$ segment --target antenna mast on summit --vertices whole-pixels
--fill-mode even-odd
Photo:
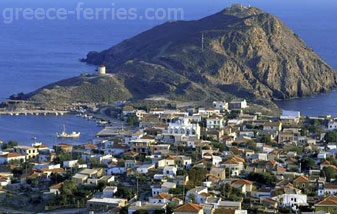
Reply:
[[[202,42],[201,46],[202,48],[202,52],[204,49],[204,35],[202,31],[202,35],[201,42]]]

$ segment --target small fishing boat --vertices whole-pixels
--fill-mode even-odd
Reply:
[[[79,138],[80,136],[80,132],[74,132],[70,133],[70,134],[66,132],[65,125],[63,127],[63,131],[59,133],[56,133],[57,138]]]

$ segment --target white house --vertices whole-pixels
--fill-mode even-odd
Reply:
[[[205,198],[203,193],[207,194],[208,192],[208,188],[206,187],[199,186],[189,190],[186,194],[186,201],[191,201],[192,198],[195,200],[191,202],[199,204],[205,203]]]
[[[331,130],[336,130],[337,128],[337,121],[333,120],[330,120],[328,124],[328,130],[333,131]]]
[[[7,153],[0,156],[0,164],[9,163],[12,161],[20,161],[24,162],[26,158],[26,156],[22,154],[14,153]]]
[[[214,101],[213,104],[213,108],[217,109],[223,112],[223,111],[227,111],[229,106],[228,107],[228,102],[222,101]]]
[[[63,161],[63,167],[68,168],[73,168],[78,164],[78,160],[71,160],[69,161]]]
[[[212,159],[212,165],[217,166],[215,167],[219,167],[219,166],[222,161],[222,157],[218,156],[214,156],[213,154]]]
[[[155,169],[155,165],[153,164],[146,164],[144,165],[140,165],[142,166],[137,167],[137,172],[144,174],[148,173],[150,171],[148,170]]]
[[[263,125],[263,130],[268,131],[281,131],[282,129],[282,123],[280,122],[265,122]]]
[[[301,191],[297,189],[293,188],[280,188],[282,189],[277,189],[272,192],[272,199],[277,201],[279,202],[281,206],[291,207],[292,208],[300,206],[306,206],[307,204],[307,195],[305,194],[301,194]]]
[[[110,168],[106,168],[105,171],[105,175],[111,175],[118,174],[122,174],[126,173],[126,169],[127,168],[123,167],[114,166]]]
[[[272,152],[273,150],[274,152],[274,148],[270,146],[265,144],[263,147],[263,152],[268,153],[268,154]]]
[[[244,166],[243,162],[234,158],[227,160],[221,164],[224,166],[224,167],[229,169],[230,171],[230,175],[233,176],[238,176],[241,172],[243,170]]]
[[[177,173],[177,167],[175,166],[166,166],[163,168],[163,172],[164,176],[170,177],[173,178],[171,177],[176,177]]]
[[[199,124],[195,123],[197,124],[192,123],[186,118],[181,118],[175,122],[169,124],[169,126],[167,132],[168,134],[177,135],[181,135],[187,137],[194,137],[198,139],[200,139],[200,128]]]
[[[318,189],[318,196],[319,196],[322,197],[320,196],[331,195],[336,195],[337,193],[337,185],[333,184],[325,184],[324,187]]]
[[[222,129],[224,126],[224,120],[222,116],[218,115],[212,115],[207,119],[206,124],[207,122],[207,129]]]
[[[114,195],[117,191],[118,190],[116,186],[108,186],[104,189],[103,190],[103,197],[107,198],[114,197]]]
[[[258,153],[254,154],[251,156],[249,157],[253,160],[251,161],[267,161],[268,159],[268,154],[266,153]]]
[[[232,110],[239,110],[244,109],[248,107],[247,101],[245,100],[234,100],[230,102],[229,105],[229,109]]]
[[[290,124],[295,123],[295,124],[299,123],[300,117],[300,112],[296,111],[291,111],[283,110],[282,115],[280,117],[281,121],[285,124]]]
[[[163,193],[159,193],[159,194],[153,197],[150,197],[149,200],[150,203],[161,204],[166,204],[170,202],[172,200],[173,196],[171,194]]]

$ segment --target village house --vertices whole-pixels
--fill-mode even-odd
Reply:
[[[337,121],[333,120],[330,120],[328,123],[328,130],[330,131],[337,130]]]
[[[22,154],[14,153],[6,153],[1,155],[0,156],[0,164],[9,163],[11,163],[13,161],[25,162],[26,158],[26,156]]]
[[[300,119],[300,112],[296,111],[289,111],[283,110],[282,115],[280,117],[281,122],[285,125],[297,125],[299,123]]]
[[[87,206],[88,210],[93,211],[106,211],[112,208],[121,207],[122,207],[126,206],[127,202],[127,200],[126,199],[114,198],[93,198],[87,201]]]
[[[27,146],[18,146],[14,147],[14,153],[16,153],[20,154],[25,155],[26,159],[33,159],[37,158],[38,154],[39,154],[38,149],[33,147]]]
[[[237,158],[231,158],[221,163],[224,167],[229,169],[231,177],[232,176],[238,176],[243,171],[244,167],[244,161],[241,160]]]
[[[166,204],[160,203],[153,203],[138,201],[136,202],[135,202],[128,207],[128,214],[134,214],[139,210],[144,210],[148,213],[150,214],[154,214],[155,211],[158,210],[166,209]]]
[[[132,140],[131,143],[131,150],[140,154],[147,155],[149,155],[151,153],[151,149],[150,146],[156,142],[154,139],[139,139],[135,140]]]
[[[187,203],[185,204],[180,206],[174,209],[174,213],[172,214],[204,214],[203,208],[204,207],[198,204],[191,203]]]
[[[335,184],[329,184],[328,183],[324,184],[325,185],[319,187],[318,190],[318,196],[322,197],[323,196],[332,195],[336,195],[337,193],[337,185]]]
[[[277,201],[283,206],[292,207],[290,208],[301,206],[306,206],[307,204],[307,195],[305,194],[301,194],[301,190],[299,190],[294,188],[282,187],[284,188],[275,189],[271,194],[273,200]]]
[[[279,144],[284,143],[296,143],[296,137],[294,133],[290,131],[282,131],[284,132],[280,132],[278,136],[278,142]]]
[[[210,171],[209,175],[217,177],[220,180],[225,180],[226,178],[226,169],[224,168],[212,167]]]
[[[222,129],[224,126],[224,120],[222,116],[218,115],[211,115],[206,121],[206,125],[207,129]]]
[[[56,184],[49,187],[49,191],[51,194],[55,194],[56,195],[60,194],[60,188],[62,187],[63,183],[63,182]]]
[[[315,207],[315,211],[318,212],[323,211],[327,212],[331,214],[337,214],[337,196],[328,196],[314,205]]]
[[[164,133],[164,137],[167,136],[171,136],[176,142],[178,139],[178,142],[184,140],[186,141],[191,138],[194,139],[200,139],[200,128],[199,124],[190,123],[190,121],[186,118],[180,118],[174,122],[171,122],[168,127],[167,132],[168,133]]]
[[[104,188],[103,191],[103,197],[106,198],[110,198],[114,197],[114,196],[118,189],[116,186],[108,186]]]
[[[293,181],[294,186],[298,188],[304,188],[306,189],[312,186],[312,184],[309,179],[310,178],[308,178],[305,176],[300,176],[296,178]]]
[[[228,111],[229,106],[228,102],[222,101],[214,101],[213,104],[213,108],[220,110],[220,112],[223,112]]]
[[[145,174],[149,172],[151,170],[155,169],[155,165],[153,164],[144,164],[139,166],[138,166],[136,170],[138,170],[136,171],[142,174]]]
[[[265,122],[263,125],[263,130],[268,131],[281,131],[282,129],[282,123],[280,122]]]
[[[246,100],[234,100],[230,102],[229,105],[229,109],[232,110],[239,110],[243,109],[248,108],[248,105]]]
[[[245,194],[245,193],[250,192],[253,190],[253,182],[252,182],[248,180],[242,179],[237,180],[233,181],[231,185],[235,188],[240,189],[241,192]]]
[[[163,175],[167,177],[172,178],[176,177],[177,173],[177,167],[175,166],[165,166],[163,169]]]

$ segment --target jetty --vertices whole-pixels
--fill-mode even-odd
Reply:
[[[54,115],[58,116],[58,115],[62,116],[62,115],[70,113],[69,111],[65,111],[51,110],[23,110],[19,111],[0,111],[0,116],[3,115],[18,116],[23,115],[27,116],[28,115],[37,115],[35,116],[42,115],[46,116],[49,115]]]

